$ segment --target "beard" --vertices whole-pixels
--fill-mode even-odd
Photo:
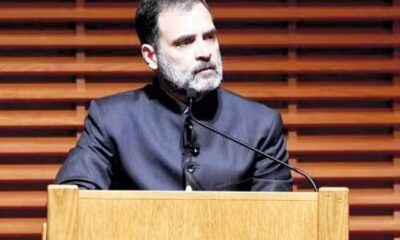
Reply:
[[[222,80],[223,76],[222,69],[222,59],[219,50],[215,61],[207,61],[201,62],[195,66],[185,69],[175,64],[170,63],[164,56],[161,52],[157,53],[158,62],[159,68],[159,74],[161,79],[165,80],[167,84],[178,90],[183,90],[187,92],[190,89],[194,90],[198,93],[206,93],[211,91],[217,88],[220,84]]]

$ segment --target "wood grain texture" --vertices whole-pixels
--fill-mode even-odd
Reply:
[[[344,225],[342,221],[348,222],[348,210],[341,205],[347,206],[347,192],[339,191],[334,193],[326,189],[319,193],[251,193],[229,192],[154,192],[132,191],[79,191],[78,224],[75,230],[78,234],[76,239],[89,240],[116,239],[190,239],[272,239],[276,240],[285,239],[309,240],[328,239],[333,236],[335,240],[347,240],[348,226]],[[49,231],[55,226],[53,220],[49,218],[48,227]],[[70,220],[68,211],[66,218],[59,212],[58,218]],[[59,229],[59,235],[65,234],[66,229]],[[321,226],[330,230],[320,232]],[[65,194],[65,189],[62,189],[58,196]],[[51,189],[56,191],[57,186],[53,185]],[[72,205],[76,206],[76,201],[74,197]],[[331,219],[333,212],[337,213],[335,217]],[[328,227],[327,224],[336,224]],[[322,208],[325,212],[321,213]]]
[[[57,187],[51,184],[48,188],[47,223],[47,231],[46,235],[48,240],[77,240],[78,228],[80,224],[78,221],[78,209],[79,205],[78,198],[78,190],[77,186],[66,185]],[[97,231],[98,235],[100,233]]]
[[[319,223],[318,234],[319,239],[330,240],[336,240],[340,239],[345,240],[349,239],[349,222],[348,217],[349,213],[348,198],[348,189],[344,188],[321,188],[319,193],[318,208],[319,219],[318,220]]]

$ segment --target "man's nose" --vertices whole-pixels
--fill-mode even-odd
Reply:
[[[209,61],[211,58],[212,53],[211,51],[211,47],[204,41],[200,41],[196,46],[196,50],[195,54],[196,60],[205,61]]]

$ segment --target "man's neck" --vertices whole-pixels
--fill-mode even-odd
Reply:
[[[180,104],[185,105],[187,105],[187,98],[184,90],[179,91],[171,86],[167,83],[166,84],[165,80],[160,79],[158,80],[160,88],[170,97]]]
[[[159,79],[159,83],[160,87],[166,94],[177,102],[178,102],[178,104],[186,106],[188,105],[188,99],[186,90],[182,89],[178,89],[172,86],[165,80]],[[207,94],[201,93],[203,94],[197,94],[196,97],[195,101],[197,101],[204,97]]]

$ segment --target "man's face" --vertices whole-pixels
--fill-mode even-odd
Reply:
[[[179,89],[193,89],[199,92],[207,92],[213,90],[219,86],[222,79],[222,61],[218,42],[216,36],[216,29],[213,23],[211,15],[204,5],[200,3],[195,3],[190,11],[182,8],[168,8],[163,10],[159,17],[158,23],[160,32],[157,52],[158,68],[160,76]]]

